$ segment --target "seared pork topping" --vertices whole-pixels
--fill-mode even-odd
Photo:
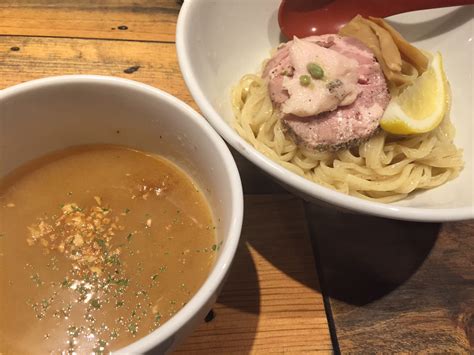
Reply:
[[[369,138],[376,132],[381,117],[390,99],[387,86],[382,72],[372,52],[364,45],[356,39],[334,35],[325,35],[293,40],[281,46],[264,68],[263,77],[267,78],[270,96],[275,106],[280,107],[284,127],[297,144],[312,150],[335,150],[355,145]]]

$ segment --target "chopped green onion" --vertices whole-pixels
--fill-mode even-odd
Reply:
[[[300,85],[305,86],[305,87],[310,85],[311,81],[311,78],[307,75],[302,75],[299,77]]]
[[[307,69],[313,79],[319,79],[323,78],[324,74],[324,72],[322,68],[317,64],[315,63],[308,63],[307,65]]]

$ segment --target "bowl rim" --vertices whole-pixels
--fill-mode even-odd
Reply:
[[[141,353],[151,350],[164,341],[171,338],[191,319],[198,313],[213,296],[223,282],[235,255],[239,242],[243,219],[243,194],[240,176],[234,159],[229,149],[223,140],[202,116],[187,104],[176,97],[160,89],[142,83],[127,79],[108,76],[94,75],[63,75],[32,80],[0,90],[0,103],[5,99],[11,96],[20,95],[28,91],[41,90],[47,87],[62,85],[89,84],[93,85],[100,84],[123,88],[137,91],[154,98],[159,101],[165,101],[172,105],[184,117],[197,123],[203,135],[216,147],[215,151],[221,161],[222,168],[228,171],[231,196],[230,202],[231,214],[227,242],[222,245],[221,253],[206,280],[188,303],[171,318],[157,329],[114,353]]]
[[[286,169],[261,153],[244,139],[229,125],[225,121],[215,109],[207,98],[194,74],[192,57],[186,44],[193,38],[186,25],[192,22],[193,16],[193,9],[198,7],[200,0],[187,0],[183,4],[178,17],[176,32],[176,42],[178,62],[187,87],[204,116],[221,136],[235,149],[242,155],[270,175],[293,189],[313,198],[356,212],[393,219],[423,222],[442,222],[474,219],[474,205],[456,208],[440,208],[433,209],[402,206],[371,201],[344,194],[310,181]]]

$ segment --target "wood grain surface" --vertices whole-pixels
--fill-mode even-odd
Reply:
[[[166,91],[180,98],[195,108],[195,104],[192,100],[180,73],[174,44],[120,41],[112,41],[87,39],[50,38],[32,37],[0,36],[0,89],[29,80],[50,76],[70,74],[92,74],[117,76],[139,81],[149,84]],[[124,72],[131,67],[138,67],[136,71],[129,73]],[[16,47],[20,49],[16,51],[10,49]]]
[[[420,352],[468,354],[473,352],[474,338],[474,221],[441,224],[404,222],[354,214],[311,205],[307,205],[312,234],[317,245],[324,289],[330,300],[339,347],[342,353],[360,352],[365,353]]]
[[[245,202],[245,219],[241,243],[228,280],[215,308],[215,319],[208,323],[204,322],[178,351],[189,353],[261,353],[330,352],[332,348],[322,296],[318,282],[302,201],[285,193],[282,195],[247,195]],[[175,1],[91,1],[28,1],[0,3],[0,89],[29,80],[55,75],[74,74],[94,74],[118,76],[143,82],[167,91],[196,108],[186,88],[177,63],[174,41],[174,31],[178,8]],[[246,194],[284,192],[278,185],[270,181],[252,165],[233,151],[240,167]],[[118,30],[121,25],[127,26],[127,30]]]
[[[176,25],[179,8],[175,0],[123,1],[124,0],[108,1],[82,0],[78,1],[72,0],[21,0],[17,1],[3,0],[0,4],[0,35],[9,35],[41,37],[89,38],[102,39],[169,42],[174,42]]]
[[[246,194],[272,194],[264,196],[246,196],[246,208],[242,243],[227,283],[215,309],[215,319],[200,326],[178,351],[193,353],[300,353],[339,350],[343,353],[405,352],[472,353],[474,341],[474,221],[441,225],[410,223],[356,215],[327,206],[303,205],[300,199],[281,194],[284,190],[233,150],[238,165]],[[178,67],[174,41],[179,6],[174,0],[4,0],[0,4],[0,89],[29,80],[53,75],[74,74],[96,74],[118,76],[143,82],[165,90],[197,108],[186,88]],[[331,344],[325,310],[337,336]],[[321,288],[330,300],[324,310]],[[318,285],[315,262],[323,284]],[[310,238],[318,255],[313,259]]]
[[[332,348],[321,295],[319,289],[313,255],[306,225],[303,205],[302,201],[289,195],[247,196],[245,200],[245,216],[241,243],[230,275],[214,310],[216,315],[213,321],[202,324],[179,350],[180,352],[229,354],[230,353],[256,353],[263,354],[276,352],[285,353],[325,351],[329,352]]]

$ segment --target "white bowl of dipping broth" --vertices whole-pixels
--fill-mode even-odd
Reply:
[[[417,221],[450,221],[474,218],[473,145],[474,128],[473,89],[472,85],[474,70],[472,32],[472,7],[435,9],[398,15],[388,19],[414,46],[433,52],[442,52],[446,72],[451,85],[452,95],[451,119],[456,129],[455,144],[463,150],[465,166],[458,177],[433,189],[415,193],[400,201],[388,204],[378,203],[347,195],[314,183],[286,169],[257,150],[237,133],[232,124],[234,118],[231,102],[231,90],[244,74],[259,73],[263,61],[271,56],[271,50],[286,40],[281,37],[277,16],[280,0],[228,0],[224,1],[186,0],[180,12],[177,27],[177,50],[179,62],[186,84],[205,117],[224,139],[240,153],[291,191],[310,201],[318,203],[322,201],[352,211],[390,218]]]
[[[215,261],[207,277],[192,298],[168,320],[151,333],[137,336],[116,353],[138,354],[151,350],[155,353],[164,353],[174,348],[201,323],[215,302],[235,254],[241,231],[243,211],[243,198],[239,174],[234,161],[224,142],[203,117],[177,98],[155,88],[129,80],[108,77],[79,75],[47,78],[24,83],[0,91],[0,176],[4,176],[27,162],[51,152],[78,145],[101,144],[123,145],[164,157],[182,169],[205,195],[214,221],[217,248]],[[29,327],[42,327],[44,323],[39,322]],[[9,250],[1,250],[5,255]]]

